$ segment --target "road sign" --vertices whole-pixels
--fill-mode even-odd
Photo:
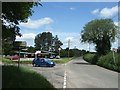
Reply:
[[[35,54],[36,55],[41,53],[41,51],[36,51]]]
[[[112,48],[113,53],[114,52],[117,52],[117,49],[116,48]]]
[[[114,63],[116,66],[115,54],[116,51],[117,53],[117,49],[116,48],[112,48],[113,53],[113,57]]]
[[[59,51],[61,51],[61,48],[58,48]]]

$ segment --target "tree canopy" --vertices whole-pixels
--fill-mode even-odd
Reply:
[[[2,5],[2,15],[1,13],[2,17],[1,19],[2,21],[2,43],[3,53],[5,54],[9,54],[13,52],[9,52],[14,50],[12,50],[13,46],[13,42],[15,41],[16,38],[16,34],[17,35],[21,36],[20,30],[19,26],[18,26],[20,22],[27,22],[28,17],[32,15],[33,11],[32,8],[35,6],[42,5],[38,2],[3,2]]]
[[[96,50],[100,55],[102,54],[106,54],[110,51],[111,47],[111,42],[113,42],[115,40],[116,32],[117,29],[115,28],[117,28],[114,23],[111,19],[95,19],[97,20],[93,20],[87,23],[83,28],[85,30],[82,30],[81,34],[82,42],[94,43],[96,46]]]
[[[62,45],[63,45],[61,41],[58,39],[57,34],[55,37],[51,34],[53,33],[48,32],[44,32],[39,34],[35,37],[35,49],[37,50],[41,50],[54,51],[58,51],[58,48]]]

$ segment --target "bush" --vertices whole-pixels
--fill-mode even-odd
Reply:
[[[106,68],[116,71],[120,72],[120,54],[116,53],[114,54],[115,56],[115,62],[113,58],[113,53],[111,52],[106,55],[100,57],[97,63],[99,65]]]
[[[96,54],[92,54],[88,53],[89,54],[85,54],[83,57],[83,59],[90,63],[95,64],[96,60]]]

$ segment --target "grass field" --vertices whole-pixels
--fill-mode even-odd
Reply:
[[[50,90],[54,90],[54,88],[44,77],[37,73],[28,69],[24,68],[18,68],[14,66],[3,66],[2,69],[2,86],[3,90],[5,88],[47,88],[47,90],[52,89]]]

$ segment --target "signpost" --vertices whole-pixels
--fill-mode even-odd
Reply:
[[[19,52],[19,54],[18,65],[18,69],[20,66],[20,53],[21,49],[24,49],[25,48],[27,43],[25,42],[27,41],[15,41],[14,44],[15,50],[16,48]]]
[[[115,56],[115,52],[117,52],[117,49],[113,48],[112,47],[113,55],[113,59],[116,66]]]
[[[59,57],[60,55],[61,48],[58,48],[59,52]]]

